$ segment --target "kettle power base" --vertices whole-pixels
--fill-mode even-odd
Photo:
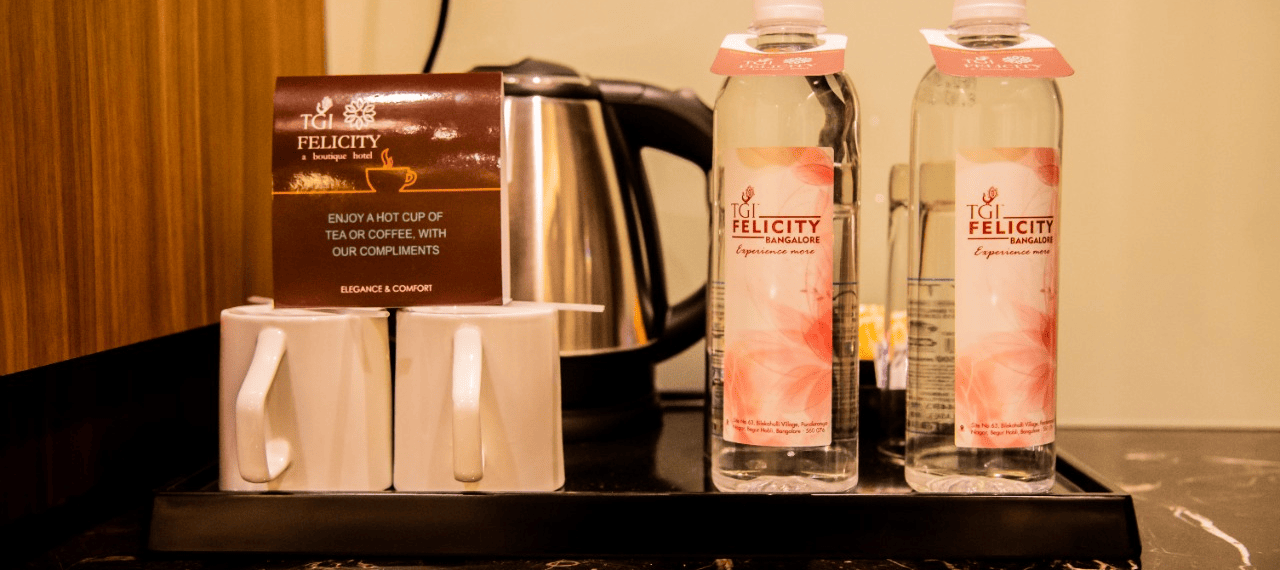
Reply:
[[[906,486],[901,467],[881,458],[873,441],[862,441],[859,486],[849,494],[734,494],[712,491],[703,465],[704,412],[700,400],[664,402],[662,429],[610,441],[588,441],[565,444],[567,486],[560,492],[448,494],[412,493],[218,492],[216,465],[155,492],[148,547],[160,552],[239,552],[381,556],[460,557],[756,557],[960,559],[979,558],[1044,558],[1092,560],[1138,560],[1141,547],[1132,497],[1108,485],[1068,454],[1059,452],[1057,486],[1047,495],[984,496],[916,494]],[[863,425],[875,425],[874,418],[864,415]]]

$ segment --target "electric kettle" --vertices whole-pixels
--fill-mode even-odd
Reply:
[[[705,334],[705,288],[674,304],[668,301],[655,211],[641,161],[641,148],[660,149],[695,163],[705,172],[711,168],[712,111],[689,91],[675,92],[637,82],[589,79],[562,65],[528,59],[506,67],[479,66],[472,71],[501,71],[504,75],[504,175],[508,189],[512,299],[604,305],[604,314],[562,311],[560,323],[563,427],[566,439],[579,440],[619,434],[661,422],[654,382],[654,365],[692,345]]]

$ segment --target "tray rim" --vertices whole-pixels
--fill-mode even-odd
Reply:
[[[764,493],[560,491],[548,493],[285,492],[182,490],[208,469],[154,491],[148,548],[162,552],[236,552],[465,557],[763,557],[802,556],[810,558],[1033,558],[1138,560],[1141,547],[1133,499],[1068,453],[1058,449],[1058,474],[1084,491],[1041,495],[983,495],[894,493],[783,494]],[[820,516],[812,527],[782,522],[807,513],[830,513],[833,509],[844,516]],[[750,524],[766,533],[734,530],[736,526]]]

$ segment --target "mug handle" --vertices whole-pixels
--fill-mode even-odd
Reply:
[[[416,182],[417,178],[416,173],[412,170],[407,170],[406,175],[405,181],[401,189],[406,188],[412,185]]]
[[[254,355],[238,394],[236,406],[236,431],[237,451],[240,474],[244,480],[254,483],[265,483],[279,476],[291,462],[290,446],[286,439],[277,437],[268,441],[266,437],[266,400],[285,352],[285,334],[283,330],[273,327],[266,327],[259,332]]]
[[[452,396],[453,467],[455,479],[460,482],[477,482],[483,478],[483,455],[481,434],[480,403],[482,360],[481,332],[475,326],[465,325],[455,331],[453,343]]]

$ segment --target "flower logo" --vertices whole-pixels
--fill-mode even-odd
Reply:
[[[316,105],[317,114],[323,115],[330,109],[332,105],[332,101],[330,97],[326,96]]]
[[[998,195],[998,190],[996,187],[992,186],[983,194],[982,199],[985,204],[990,205]]]
[[[1021,55],[1011,55],[1013,56],[1008,56],[1002,59],[1004,62],[1012,64],[1026,64],[1031,62],[1034,60],[1030,57]]]
[[[784,63],[791,65],[807,64],[813,61],[813,58],[807,57],[795,57],[783,60]]]
[[[744,204],[749,203],[751,198],[755,195],[755,192],[753,186],[748,186],[742,195],[742,199]]]
[[[344,122],[351,127],[357,129],[363,129],[373,124],[376,113],[374,109],[374,104],[363,99],[357,99],[344,106]]]

